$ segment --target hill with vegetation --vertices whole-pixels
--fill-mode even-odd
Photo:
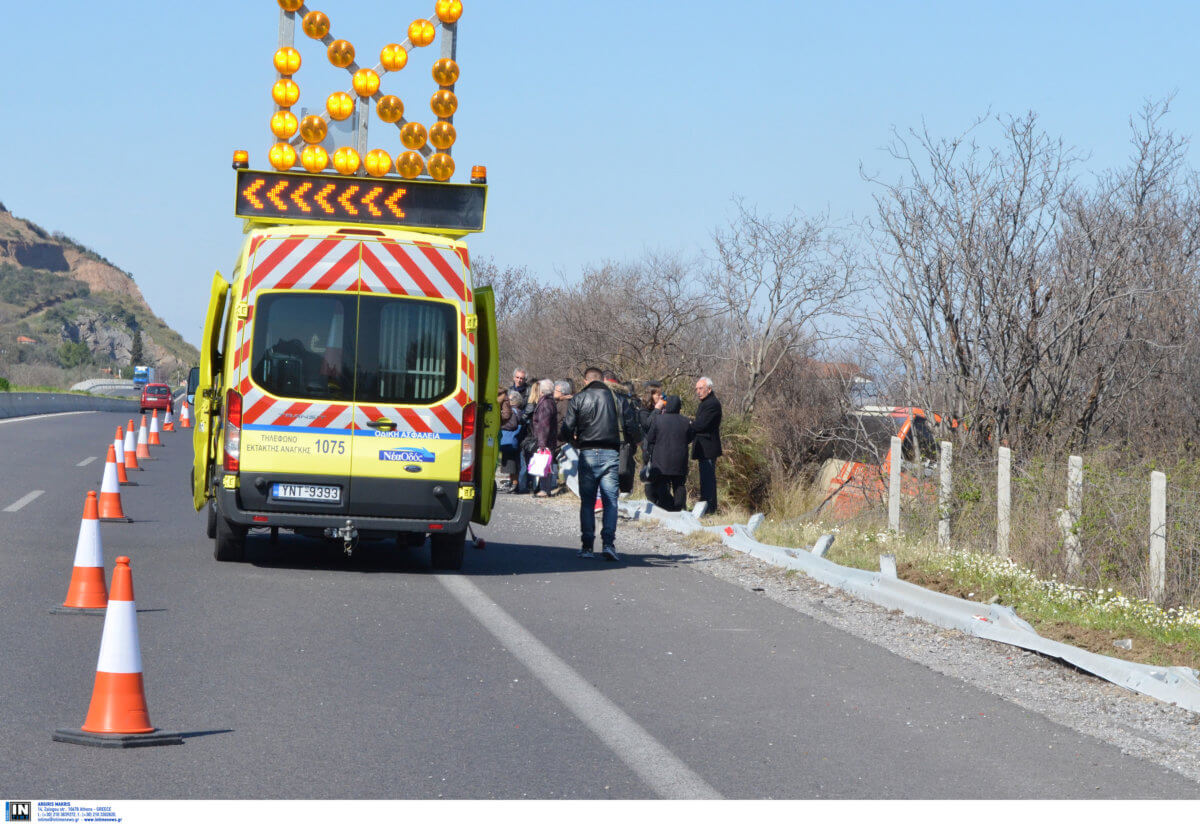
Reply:
[[[198,359],[198,351],[154,314],[131,276],[95,252],[59,233],[52,234],[33,223],[15,216],[0,203],[0,376],[15,385],[65,387],[84,379],[109,375],[130,377],[133,365],[155,366],[161,379],[178,382]]]

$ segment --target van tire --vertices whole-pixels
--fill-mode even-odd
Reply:
[[[215,539],[216,535],[218,516],[214,502],[209,501],[206,507],[207,516],[206,533],[208,538]]]
[[[431,567],[436,570],[460,570],[463,564],[466,532],[456,533],[431,533],[430,539]]]
[[[221,562],[243,562],[245,558],[245,538],[248,530],[244,527],[233,524],[223,517],[216,515],[214,546],[214,558]]]

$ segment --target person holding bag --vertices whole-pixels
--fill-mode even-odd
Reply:
[[[535,497],[542,498],[549,497],[555,484],[549,468],[558,445],[558,416],[556,403],[553,397],[554,383],[549,379],[544,379],[538,382],[539,396],[532,415],[532,426],[536,451],[530,462],[529,473],[534,479]]]

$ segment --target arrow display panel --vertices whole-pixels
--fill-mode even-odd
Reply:
[[[351,223],[464,232],[483,231],[487,186],[441,183],[383,178],[355,177],[238,170],[235,212],[238,217],[289,221]]]

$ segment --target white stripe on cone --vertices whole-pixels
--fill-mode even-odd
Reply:
[[[85,517],[81,521],[74,562],[74,567],[104,567],[99,520]]]
[[[142,673],[135,601],[115,601],[110,598],[107,609],[97,667],[97,671],[109,673]]]
[[[136,447],[137,445],[136,436],[132,429],[131,429],[126,432],[123,447],[123,453],[132,453],[136,456]]]

